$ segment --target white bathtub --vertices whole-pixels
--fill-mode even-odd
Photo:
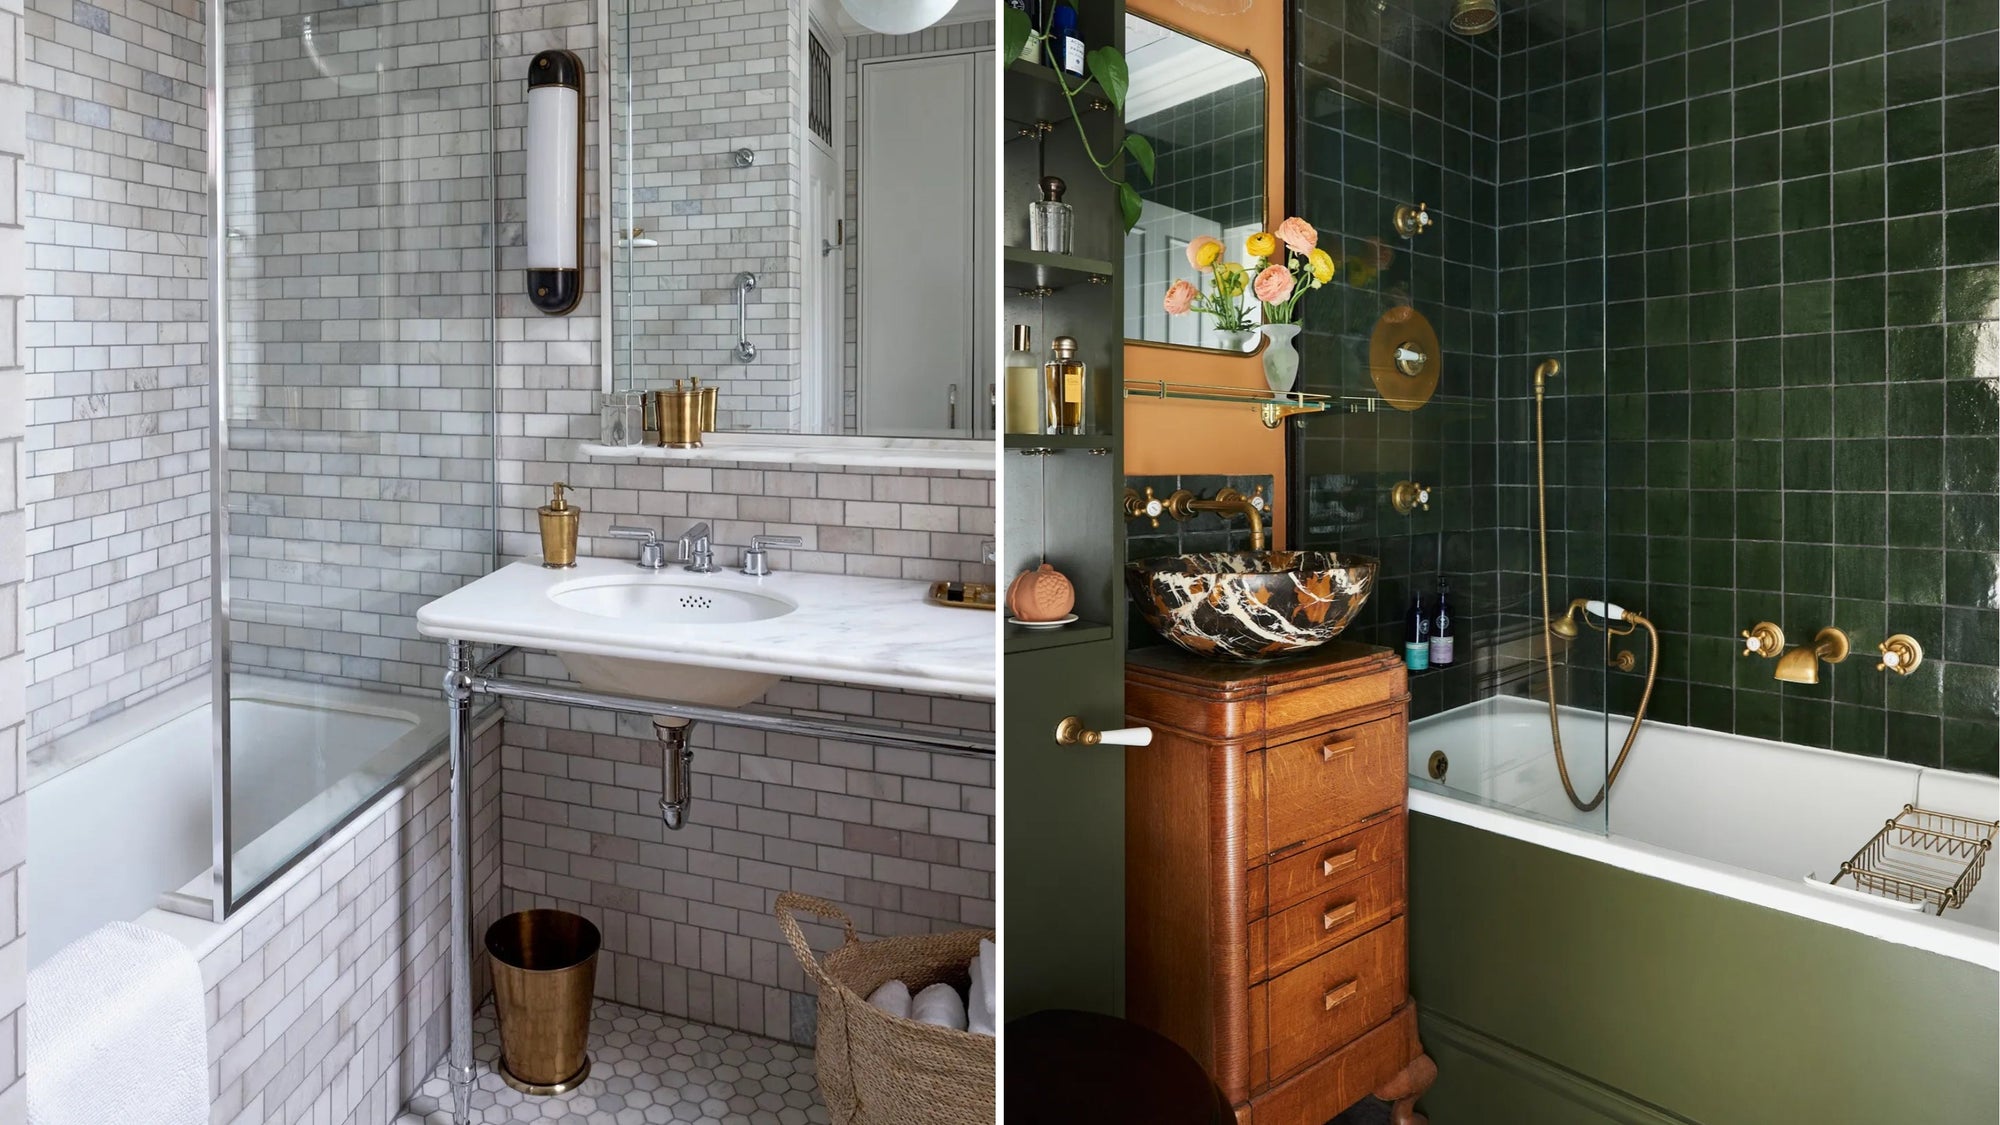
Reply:
[[[35,752],[29,766],[29,964],[108,921],[142,919],[187,936],[191,920],[155,909],[163,893],[179,890],[203,898],[212,897],[212,798],[214,762],[210,684],[205,679],[173,690]],[[434,700],[238,675],[231,680],[236,888],[253,886],[370,799],[440,743],[445,731],[444,707]]]
[[[1693,728],[1647,722],[1605,806],[1596,812],[1578,813],[1562,791],[1552,756],[1545,703],[1500,697],[1413,722],[1409,739],[1410,810],[1994,969],[2000,970],[2000,872],[1988,870],[1965,905],[1938,917],[1879,899],[1821,885],[1906,803],[1941,812],[2000,820],[2000,780]],[[1572,783],[1585,800],[1595,793],[1627,730],[1627,718],[1564,708],[1561,723]],[[1443,784],[1429,778],[1428,762],[1440,750],[1450,763]]]

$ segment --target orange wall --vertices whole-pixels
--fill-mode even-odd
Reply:
[[[1252,407],[1128,398],[1125,404],[1125,471],[1131,475],[1202,474],[1271,475],[1275,483],[1272,512],[1273,544],[1282,543],[1286,524],[1284,430],[1265,428]],[[1222,16],[1197,13],[1174,0],[1126,0],[1130,12],[1249,57],[1262,69],[1267,84],[1267,227],[1281,220],[1286,176],[1285,128],[1284,3],[1263,0],[1241,15]],[[1124,349],[1124,377],[1129,381],[1159,380],[1261,389],[1266,385],[1258,355],[1237,356],[1128,341]]]

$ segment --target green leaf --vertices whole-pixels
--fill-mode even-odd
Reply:
[[[1122,114],[1129,83],[1128,67],[1120,51],[1111,47],[1100,47],[1089,52],[1086,60],[1089,73],[1101,86],[1112,103]]]
[[[1155,153],[1149,141],[1135,132],[1126,136],[1125,147],[1134,159],[1149,182],[1153,182],[1155,170]]]
[[[1143,207],[1143,201],[1136,190],[1128,183],[1121,181],[1118,185],[1119,204],[1124,223],[1124,229],[1128,232],[1135,226],[1141,215]]]
[[[1003,57],[1009,65],[1020,58],[1030,33],[1030,24],[1025,11],[1009,7],[1004,12],[1004,52]]]

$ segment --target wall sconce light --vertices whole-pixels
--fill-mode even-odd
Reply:
[[[566,315],[580,302],[582,286],[582,136],[584,120],[583,62],[575,53],[559,49],[540,52],[531,59],[527,80],[526,179],[526,288],[532,304],[546,315]]]

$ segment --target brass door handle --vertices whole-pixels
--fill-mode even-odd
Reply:
[[[1353,920],[1358,913],[1358,901],[1349,901],[1324,913],[1322,920],[1324,930],[1331,931]]]
[[[1078,716],[1068,716],[1060,721],[1055,732],[1055,741],[1061,745],[1083,745],[1088,746],[1105,745],[1146,746],[1152,743],[1154,731],[1147,727],[1131,727],[1100,731],[1088,729]]]
[[[1356,749],[1358,744],[1352,739],[1324,744],[1321,750],[1322,761],[1331,761],[1335,758],[1352,752]]]
[[[1321,867],[1323,876],[1331,876],[1336,872],[1354,864],[1358,859],[1358,849],[1349,849],[1323,856]]]
[[[1325,993],[1323,1000],[1324,1010],[1330,1011],[1337,1006],[1352,999],[1358,994],[1359,988],[1358,978],[1353,978],[1337,986]]]

